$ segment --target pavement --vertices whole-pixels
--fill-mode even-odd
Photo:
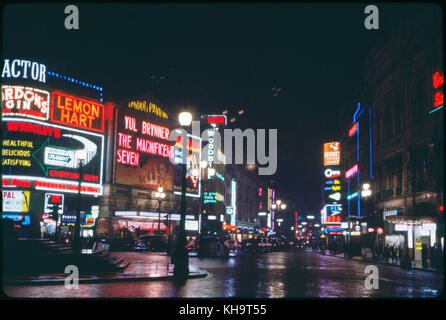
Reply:
[[[106,282],[149,281],[173,280],[174,276],[173,273],[174,265],[170,263],[170,257],[165,254],[150,254],[151,259],[141,259],[141,253],[123,252],[110,252],[110,255],[126,259],[131,261],[128,267],[121,272],[107,272],[92,274],[82,274],[82,270],[79,270],[79,283],[102,283]],[[62,273],[54,273],[35,276],[16,276],[12,278],[4,279],[4,286],[10,286],[37,285],[64,284],[68,274]],[[189,279],[203,277],[207,275],[206,270],[194,264],[189,264]]]
[[[443,291],[444,279],[442,274],[438,273],[404,269],[390,265],[377,264],[379,275],[379,288],[375,289],[366,287],[366,279],[370,274],[366,272],[367,263],[351,259],[346,259],[303,250],[294,252],[280,252],[241,254],[236,257],[224,258],[211,258],[189,257],[190,264],[200,266],[208,272],[206,277],[188,279],[185,284],[179,285],[173,281],[125,281],[94,283],[80,283],[78,289],[68,289],[62,284],[54,284],[26,286],[4,286],[3,291],[7,296],[17,298],[180,298],[269,298],[433,298],[438,297]],[[153,262],[161,263],[169,258],[164,255],[142,252],[119,252],[113,253],[128,261]]]
[[[392,263],[391,259],[387,259],[383,258],[379,259],[375,259],[367,258],[363,256],[354,256],[350,258],[346,257],[343,253],[332,254],[329,250],[325,250],[325,255],[327,255],[341,258],[354,260],[369,263],[381,264],[385,265],[398,267],[401,268],[400,261],[398,260]],[[433,267],[429,265],[423,268],[422,262],[418,261],[412,261],[411,269],[424,271],[442,273],[442,272],[439,268]],[[314,252],[319,252],[322,256],[322,252],[319,250],[312,250]]]

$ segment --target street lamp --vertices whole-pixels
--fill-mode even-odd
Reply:
[[[181,163],[182,169],[182,179],[180,217],[180,227],[178,236],[177,241],[177,246],[175,251],[174,268],[174,277],[179,280],[186,279],[189,273],[189,268],[188,253],[186,247],[185,221],[186,209],[186,187],[187,155],[188,151],[187,146],[187,136],[183,137],[182,155],[182,159]],[[182,127],[186,127],[190,125],[192,121],[192,115],[188,112],[181,112],[179,115],[179,122]]]
[[[81,149],[76,152],[76,157],[78,162],[79,168],[79,176],[77,204],[76,217],[75,225],[74,230],[74,234],[72,247],[74,252],[76,253],[80,253],[81,251],[80,236],[80,219],[81,197],[81,184],[83,169],[83,165],[86,158],[86,154],[85,150]]]
[[[287,206],[286,205],[286,204],[281,202],[283,201],[279,199],[277,200],[271,204],[271,208],[274,210],[285,210]],[[278,226],[282,225],[279,222]],[[274,220],[278,221],[275,219],[274,219]]]
[[[159,217],[158,222],[158,236],[161,242],[160,224],[161,223],[160,214],[161,208],[161,204],[166,195],[163,191],[163,189],[162,187],[158,187],[156,194],[155,192],[155,197],[157,198],[159,206],[158,207],[158,219]]]

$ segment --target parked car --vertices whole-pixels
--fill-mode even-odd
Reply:
[[[145,236],[141,236],[134,241],[134,247],[133,245],[134,250],[155,251],[159,252],[168,250],[167,249],[167,245],[160,237],[156,236],[151,236],[147,235]]]

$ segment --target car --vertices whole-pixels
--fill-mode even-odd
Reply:
[[[157,236],[153,236],[147,235],[145,236],[141,236],[134,241],[133,248],[134,250],[151,251],[156,251],[158,252],[167,250],[167,244],[159,237]]]

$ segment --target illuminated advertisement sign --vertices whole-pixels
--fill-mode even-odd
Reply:
[[[324,174],[326,178],[333,178],[340,177],[341,173],[340,174],[340,170],[334,169],[329,168],[324,171]]]
[[[355,123],[349,131],[349,136],[352,137],[356,132],[358,127],[358,123],[356,121]]]
[[[235,179],[232,179],[231,182],[231,207],[233,211],[232,210],[231,219],[231,224],[234,225],[236,224],[237,206],[236,200],[237,198],[237,184]]]
[[[13,60],[8,59],[4,59],[4,62],[2,72],[2,78],[18,78],[29,79],[40,82],[45,83],[46,81],[46,66],[37,62],[33,62],[28,60],[13,59]]]
[[[51,117],[51,121],[57,123],[73,127],[95,131],[102,132],[104,131],[104,105],[92,100],[88,100],[69,95],[60,92],[52,91]]]
[[[150,101],[142,100],[133,100],[128,102],[127,106],[129,107],[127,108],[133,109],[137,111],[141,111],[146,113],[149,114],[157,116],[161,118],[168,119],[168,116],[166,112],[161,108],[154,103]]]
[[[345,176],[347,179],[354,175],[357,171],[358,173],[358,166],[356,163],[356,165],[349,169],[345,174]]]
[[[164,190],[171,191],[173,182],[173,166],[169,160],[173,155],[174,148],[171,141],[169,141],[170,129],[165,126],[155,123],[147,119],[147,115],[143,120],[132,115],[116,111],[115,156],[115,165],[114,182],[118,184],[122,184],[155,189],[162,186]]]
[[[64,204],[64,196],[63,194],[49,193],[45,193],[45,199],[44,212],[47,213],[52,213],[54,205],[58,205],[58,214],[63,214]]]
[[[339,215],[341,213],[342,209],[342,205],[340,204],[329,204],[325,206],[325,208],[327,212],[327,216],[332,216]]]
[[[2,162],[3,186],[12,187],[18,187],[22,185],[27,187],[50,191],[77,192],[79,177],[79,157],[81,149],[86,157],[83,161],[83,167],[81,192],[88,194],[102,195],[102,183],[104,148],[104,136],[100,134],[33,120],[20,118],[3,118]]]
[[[217,201],[224,202],[224,196],[217,192],[204,192],[203,198],[204,197],[203,203],[216,203]]]
[[[186,220],[185,223],[185,230],[188,231],[198,231],[199,228],[199,224],[198,220]]]
[[[444,94],[443,90],[444,84],[444,73],[440,74],[439,72],[435,72],[433,76],[433,86],[435,90],[434,91],[434,100],[433,105],[434,109],[429,112],[433,112],[442,108],[443,108],[444,104]]]
[[[2,194],[2,212],[29,212],[30,198],[30,191],[17,191],[7,190],[3,189]]]
[[[158,222],[156,221],[145,221],[125,220],[119,219],[118,222],[119,228],[136,229],[148,231],[153,231],[158,230]],[[159,225],[159,230],[163,231],[167,231],[169,229],[168,228],[162,221]]]
[[[215,125],[226,125],[227,123],[227,119],[226,115],[204,115],[200,118],[206,120],[208,124]]]
[[[50,96],[50,92],[29,87],[17,86],[12,86],[2,85],[2,116],[14,116],[23,117],[41,120],[49,120]]]
[[[200,163],[201,161],[201,138],[196,136],[188,135],[187,142],[187,147],[189,151],[186,159],[187,163],[186,176],[186,196],[195,197],[200,197],[201,177]],[[174,194],[179,195],[181,194],[182,170],[181,165],[176,165],[173,170],[174,170],[174,182],[173,184]],[[176,163],[182,163],[182,158],[183,154],[181,149],[183,145],[183,138],[180,136],[177,137],[176,145],[179,149],[176,150],[176,154],[174,155]]]
[[[339,165],[340,163],[340,142],[331,142],[329,143],[325,143],[324,146],[324,166]]]

